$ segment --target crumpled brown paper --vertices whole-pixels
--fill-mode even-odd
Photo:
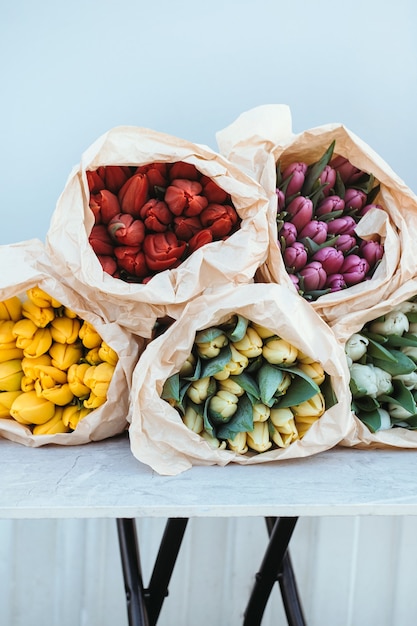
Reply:
[[[108,391],[107,401],[100,407],[91,412],[79,423],[73,432],[48,435],[33,435],[29,427],[19,423],[12,418],[0,418],[0,437],[5,438],[30,447],[37,447],[47,444],[74,445],[82,444],[111,437],[123,432],[128,427],[127,416],[132,372],[144,347],[143,340],[129,333],[114,323],[109,323],[102,319],[90,308],[90,304],[81,295],[62,283],[56,276],[46,271],[48,261],[43,242],[34,239],[14,244],[0,246],[0,302],[15,296],[22,298],[28,289],[38,286],[65,306],[71,309],[82,319],[90,322],[108,345],[117,353],[119,358]]]
[[[351,428],[349,377],[346,359],[341,345],[337,343],[329,327],[313,310],[308,303],[292,290],[276,284],[249,284],[235,287],[229,286],[199,297],[188,303],[179,319],[162,335],[150,343],[142,354],[133,374],[129,418],[129,433],[132,452],[137,459],[149,465],[160,474],[174,475],[188,469],[193,465],[225,465],[231,462],[242,464],[253,464],[309,456],[335,446]],[[235,312],[274,331],[304,353],[319,361],[329,375],[338,403],[326,411],[320,419],[313,424],[303,439],[293,442],[287,448],[270,450],[261,454],[240,455],[229,450],[212,449],[204,439],[186,427],[177,411],[160,397],[164,382],[172,374],[178,371],[191,352],[196,331],[227,320]]]
[[[268,243],[267,209],[268,200],[262,187],[235,165],[210,149],[166,134],[139,127],[120,126],[108,131],[85,151],[80,162],[73,170],[57,203],[46,238],[46,247],[63,279],[71,286],[82,291],[84,295],[109,321],[113,321],[144,337],[150,337],[156,318],[163,314],[163,305],[185,303],[208,287],[231,283],[236,285],[251,281],[257,268],[266,258]],[[219,186],[230,194],[241,221],[240,229],[225,241],[217,241],[198,249],[176,269],[166,270],[153,277],[148,284],[130,284],[105,273],[88,241],[88,237],[94,222],[93,214],[88,205],[89,195],[86,172],[104,165],[142,165],[154,162],[173,162],[182,161],[195,165],[199,171],[213,179]]]
[[[264,188],[270,200],[268,215],[270,242],[267,259],[257,274],[259,280],[284,284],[294,289],[285,268],[277,241],[276,213],[277,209],[275,164],[280,159],[283,167],[294,161],[314,162],[321,157],[332,141],[336,141],[334,155],[344,156],[355,166],[373,175],[380,184],[380,193],[375,201],[384,207],[386,211],[372,210],[361,221],[355,232],[364,239],[371,239],[373,234],[378,234],[385,247],[385,254],[372,279],[338,292],[326,294],[310,304],[327,322],[334,322],[350,311],[359,311],[387,298],[397,287],[416,273],[417,257],[413,251],[413,235],[417,228],[417,197],[372,148],[341,124],[328,124],[293,135],[291,128],[291,115],[288,105],[265,105],[244,113],[228,127],[217,133],[217,141],[221,153],[253,175]]]
[[[368,309],[356,312],[341,318],[332,328],[336,338],[343,347],[352,334],[359,332],[365,324],[387,313],[400,303],[417,296],[417,276],[401,285],[391,296]],[[346,447],[369,448],[417,448],[417,432],[401,427],[397,427],[372,433],[360,419],[353,414],[352,428],[346,437],[341,441],[341,445]]]

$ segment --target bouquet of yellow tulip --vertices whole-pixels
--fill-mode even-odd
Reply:
[[[88,309],[88,304],[77,294],[40,268],[47,266],[48,259],[40,242],[24,242],[20,244],[0,247],[0,266],[4,266],[0,281],[0,435],[28,445],[36,446],[51,442],[70,444],[85,443],[93,439],[102,439],[122,432],[127,426],[126,416],[131,373],[138,356],[141,340],[132,337],[117,325],[107,323]],[[35,259],[43,261],[38,266]],[[124,386],[126,394],[120,393]]]
[[[195,464],[259,463],[310,455],[335,446],[351,427],[349,380],[345,355],[328,326],[298,294],[278,284],[252,284],[214,290],[190,301],[176,320],[166,330],[147,345],[133,372],[129,423],[131,447],[134,456],[162,474],[175,474]]]

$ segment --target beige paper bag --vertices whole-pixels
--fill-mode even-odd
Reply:
[[[356,167],[375,176],[380,185],[380,191],[375,201],[384,207],[384,212],[374,208],[362,219],[355,230],[362,239],[372,239],[374,235],[378,235],[385,248],[384,257],[371,279],[343,290],[321,296],[310,305],[327,321],[332,323],[350,311],[360,311],[388,297],[392,291],[416,273],[417,257],[413,253],[412,237],[417,228],[417,197],[379,156],[362,140],[341,124],[328,124],[297,134],[291,133],[291,115],[286,105],[268,105],[245,112],[232,125],[216,134],[220,150],[227,158],[240,165],[248,172],[252,171],[256,180],[262,184],[270,200],[268,216],[270,237],[268,256],[257,274],[257,280],[282,283],[292,288],[292,283],[285,268],[277,241],[276,215],[277,211],[276,182],[276,164],[279,159],[284,167],[294,161],[316,162],[335,139],[334,156],[340,155],[346,158]]]
[[[59,279],[46,271],[48,260],[43,243],[37,240],[32,240],[9,245],[0,246],[0,302],[16,296],[24,300],[26,291],[33,287],[38,286],[74,312],[82,319],[91,323],[102,338],[118,354],[118,361],[108,391],[107,401],[100,407],[92,411],[80,421],[73,432],[47,435],[34,435],[29,427],[17,422],[12,418],[0,418],[0,436],[27,446],[38,447],[46,444],[73,445],[84,444],[90,441],[106,439],[122,432],[128,427],[127,419],[129,395],[132,373],[140,354],[144,347],[144,340],[129,333],[115,323],[109,323],[98,316],[90,307],[90,303],[84,300],[81,295],[62,283]]]
[[[232,283],[236,285],[251,281],[258,266],[266,259],[268,243],[267,211],[268,200],[261,186],[239,168],[208,148],[158,132],[142,128],[122,126],[113,129],[102,136],[84,152],[79,164],[73,170],[57,203],[46,238],[46,247],[64,281],[81,292],[110,321],[115,321],[134,332],[150,338],[154,323],[164,305],[183,303],[202,292],[206,287]],[[143,165],[155,162],[170,163],[179,161],[193,164],[203,174],[211,178],[230,195],[241,221],[240,228],[225,241],[217,241],[199,248],[175,269],[162,271],[145,284],[127,283],[104,272],[88,240],[95,218],[89,207],[89,194],[86,171],[109,165]]]
[[[193,465],[225,465],[231,462],[242,464],[253,464],[309,456],[335,446],[351,429],[350,399],[347,364],[341,345],[337,343],[329,327],[297,293],[277,284],[248,284],[219,290],[199,297],[189,303],[178,320],[162,335],[150,343],[142,354],[133,374],[129,418],[129,432],[132,452],[137,459],[149,465],[160,474],[174,475],[188,469]],[[318,360],[329,375],[338,402],[326,411],[311,427],[303,439],[294,441],[287,448],[275,449],[259,454],[239,454],[227,449],[212,449],[204,439],[186,427],[176,409],[160,397],[164,383],[169,376],[177,372],[190,354],[194,341],[196,331],[224,322],[235,313],[274,331],[302,352]]]

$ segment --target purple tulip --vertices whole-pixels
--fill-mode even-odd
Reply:
[[[285,241],[285,245],[288,246],[292,245],[297,239],[297,230],[294,224],[290,222],[284,222],[279,232],[279,238],[283,237]]]
[[[294,286],[298,291],[299,288],[299,278],[294,274],[289,274],[289,277],[292,282]]]
[[[370,269],[369,263],[366,259],[362,258],[355,254],[352,254],[345,257],[344,262],[341,268],[340,272],[343,276],[347,285],[349,286],[357,284],[363,281]]]
[[[328,232],[328,227],[327,223],[317,220],[311,220],[299,233],[299,239],[308,237],[318,244],[322,244],[326,241]]]
[[[326,184],[322,191],[325,196],[329,196],[330,192],[334,187],[336,180],[336,171],[330,165],[326,165],[319,177],[320,184]]]
[[[372,269],[378,261],[382,259],[384,252],[384,246],[380,242],[371,240],[369,241],[362,241],[359,249],[361,255],[369,264]]]
[[[305,265],[307,261],[307,252],[305,246],[300,242],[296,242],[290,246],[286,247],[283,256],[286,268],[291,269],[295,271],[300,271]]]
[[[304,291],[307,292],[323,289],[327,278],[327,275],[320,262],[316,261],[312,261],[306,265],[299,273],[303,278],[304,287]]]
[[[278,212],[281,212],[285,207],[285,195],[282,190],[278,189],[276,189],[277,200],[277,204]]]
[[[298,196],[292,200],[286,208],[288,213],[289,219],[295,226],[298,232],[304,227],[312,219],[313,215],[313,204],[311,200],[303,196]]]
[[[348,159],[342,156],[337,156],[332,160],[330,164],[339,174],[342,180],[345,185],[352,184],[358,180],[362,176],[364,172],[359,169],[351,164]]]
[[[341,274],[337,273],[332,275],[328,275],[327,278],[325,285],[326,288],[330,288],[331,292],[339,291],[340,290],[345,289],[347,286],[343,275]]]
[[[354,219],[348,215],[344,217],[336,218],[328,223],[328,232],[333,235],[340,235],[347,234],[353,236],[356,223]]]
[[[359,211],[365,206],[367,199],[367,195],[362,191],[357,189],[351,188],[347,188],[345,194],[344,200],[345,202],[345,206],[346,210],[354,210]]]
[[[338,237],[338,238],[334,245],[335,248],[345,253],[352,249],[356,244],[356,239],[354,236],[347,234],[343,234]]]
[[[282,173],[282,179],[283,181],[287,180],[292,175],[291,180],[290,180],[286,189],[286,196],[289,197],[295,194],[300,192],[302,187],[304,183],[306,173],[308,167],[306,163],[300,162],[294,162],[287,166]]]
[[[379,204],[376,204],[372,203],[370,204],[366,204],[362,209],[358,211],[358,215],[362,217],[369,211],[374,208],[381,209],[379,210],[384,210],[383,206]]]
[[[340,270],[342,266],[344,261],[344,257],[343,253],[339,250],[338,250],[333,247],[330,246],[319,249],[312,257],[312,261],[319,261],[327,274],[337,274]]]
[[[315,215],[318,217],[325,215],[332,212],[339,211],[343,211],[345,207],[345,203],[343,199],[336,195],[329,195],[316,206]]]

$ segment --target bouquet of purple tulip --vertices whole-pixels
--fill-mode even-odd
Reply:
[[[281,161],[277,161],[276,170],[277,217],[278,241],[286,270],[299,293],[308,301],[314,301],[324,294],[338,291],[362,282],[371,278],[384,254],[384,247],[377,234],[373,239],[363,240],[355,232],[356,226],[365,214],[373,208],[384,209],[381,205],[375,203],[379,190],[379,185],[373,176],[352,165],[347,158],[340,156],[333,157],[334,140],[321,158],[312,164],[299,161],[293,162],[283,168]]]

